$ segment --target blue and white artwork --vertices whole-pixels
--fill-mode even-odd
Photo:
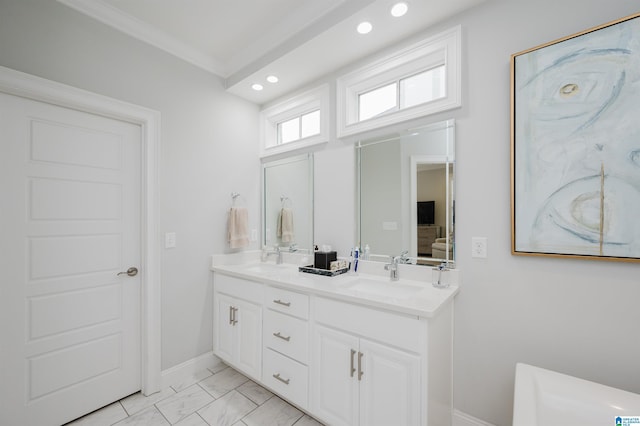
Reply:
[[[588,256],[618,259],[640,259],[640,14],[618,22],[562,41],[513,55],[513,130],[514,252]]]

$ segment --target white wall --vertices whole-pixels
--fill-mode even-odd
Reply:
[[[511,256],[510,206],[510,55],[515,53],[637,12],[637,3],[624,0],[538,0],[492,0],[426,31],[427,36],[461,23],[463,31],[463,108],[426,119],[433,122],[449,118],[456,119],[456,260],[462,271],[462,287],[455,303],[454,405],[457,410],[499,426],[511,425],[515,363],[525,362],[634,392],[640,393],[640,339],[637,334],[640,321],[640,264]],[[322,163],[316,165],[316,176],[331,176],[331,183],[350,182],[354,171],[344,159],[345,142],[333,140],[321,153]],[[354,235],[353,227],[341,219],[349,214],[344,208],[337,214],[327,190],[316,191],[316,221],[317,241],[324,238],[324,224],[333,223],[332,235]],[[471,258],[471,238],[475,236],[488,237],[488,259]],[[358,67],[361,61],[343,71]],[[341,72],[327,77],[329,81]]]
[[[225,252],[226,213],[231,203],[230,192],[240,192],[249,207],[251,227],[259,230],[260,218],[260,163],[258,157],[258,107],[226,93],[219,79],[157,49],[135,40],[51,0],[0,0],[0,65],[157,110],[161,112],[160,217],[160,232],[177,232],[177,248],[163,251],[162,269],[162,368],[166,369],[212,350],[212,308],[208,266],[211,254]]]

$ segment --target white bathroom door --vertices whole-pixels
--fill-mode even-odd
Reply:
[[[117,274],[132,267],[141,268],[141,128],[137,125],[7,94],[0,93],[0,224],[2,228],[1,248],[0,321],[0,425],[60,425],[141,389],[140,275]]]

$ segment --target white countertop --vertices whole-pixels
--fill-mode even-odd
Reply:
[[[237,277],[257,281],[262,283],[305,293],[320,295],[348,302],[361,304],[415,316],[429,318],[434,317],[441,308],[452,302],[459,289],[458,285],[452,285],[446,288],[436,288],[429,282],[401,278],[397,281],[391,282],[388,276],[350,272],[345,274],[331,277],[299,272],[298,265],[285,263],[278,266],[271,262],[250,261],[242,264],[226,265],[213,263],[210,270]]]

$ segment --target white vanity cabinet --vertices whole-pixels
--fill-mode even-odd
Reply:
[[[311,410],[330,425],[348,425],[385,426],[393,424],[402,425],[424,425],[421,404],[423,373],[421,353],[425,351],[426,333],[425,323],[417,318],[318,297],[314,304],[314,318],[316,323],[313,330],[311,394]]]
[[[260,283],[215,273],[214,282],[214,353],[226,362],[252,378],[259,380],[261,376],[262,356],[262,295],[265,288]]]
[[[299,276],[286,269],[281,278],[275,278],[275,274],[245,273],[242,265],[214,268],[214,353],[230,365],[326,424],[334,426],[438,426],[451,424],[452,396],[452,358],[453,298],[458,288],[442,289],[419,285],[420,289],[411,299],[385,299],[361,296],[350,290],[354,277],[335,278]],[[364,277],[363,281],[373,286],[388,281]],[[409,286],[408,281],[398,291]]]

